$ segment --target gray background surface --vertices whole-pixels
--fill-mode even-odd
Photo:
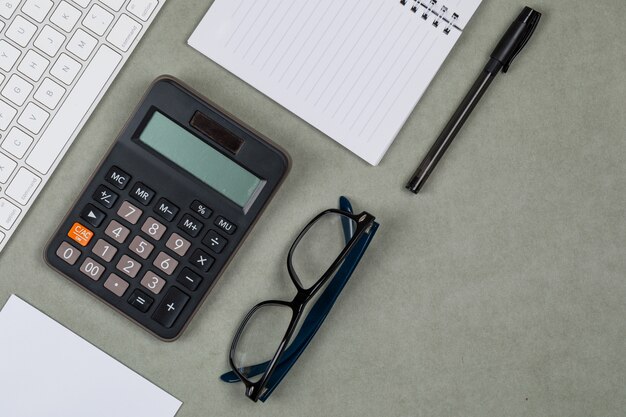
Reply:
[[[186,45],[186,40],[212,2],[205,0],[170,0],[91,118],[24,222],[0,258],[0,304],[15,293],[185,402],[178,417],[237,416],[622,416],[626,413],[626,255],[625,183],[626,4],[623,0],[546,0],[530,3],[545,14],[532,42],[508,73],[497,79],[419,197],[405,192],[402,186],[484,64],[493,45],[524,4],[514,0],[485,0],[461,39],[379,167],[370,166]],[[151,81],[164,72],[177,76],[288,150],[293,158],[293,171],[279,194],[182,338],[171,344],[160,342],[48,268],[42,260],[43,247]],[[357,209],[365,209],[376,215],[382,225],[371,247],[318,336],[267,404],[254,404],[245,398],[242,387],[222,384],[217,376],[228,369],[226,353],[234,330],[245,311],[261,299],[291,297],[284,266],[285,247],[311,215],[334,204],[341,193],[350,196]]]

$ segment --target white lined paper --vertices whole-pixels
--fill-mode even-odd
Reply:
[[[445,22],[436,27],[432,24],[437,18],[432,12],[426,21],[420,16],[428,9],[420,4],[417,14],[410,11],[416,0],[408,0],[405,6],[397,0],[374,0],[366,2],[359,0],[260,0],[253,2],[242,0],[216,0],[190,38],[190,45],[308,122],[371,164],[378,164],[454,45],[466,23],[482,0],[439,0],[432,10],[439,12],[444,4],[448,9],[445,16],[450,17],[456,12],[459,16],[449,34],[444,34]],[[425,5],[431,0],[419,0]]]

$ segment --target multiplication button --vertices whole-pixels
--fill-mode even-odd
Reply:
[[[189,261],[190,263],[202,271],[207,272],[215,261],[213,258],[203,251],[198,248],[192,255]]]
[[[191,298],[176,287],[171,287],[167,292],[152,316],[155,321],[165,327],[170,328],[178,317],[189,300]]]

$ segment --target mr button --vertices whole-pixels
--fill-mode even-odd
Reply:
[[[113,166],[108,172],[106,176],[106,181],[112,184],[119,189],[124,189],[130,180],[132,178],[127,173],[117,167]]]
[[[154,191],[140,182],[137,182],[134,187],[130,192],[131,197],[132,197],[141,203],[141,204],[146,205],[150,204],[155,195]]]

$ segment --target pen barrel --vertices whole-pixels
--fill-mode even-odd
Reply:
[[[453,115],[422,161],[406,186],[406,188],[416,194],[419,192],[439,161],[454,139],[489,86],[497,74],[490,71],[485,70],[479,76],[468,93],[462,101]]]

